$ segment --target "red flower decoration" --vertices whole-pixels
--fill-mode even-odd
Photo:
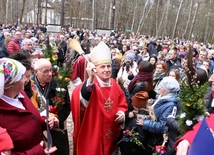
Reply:
[[[56,105],[54,106],[50,105],[50,110],[48,111],[55,114],[59,113],[57,111],[57,106]]]

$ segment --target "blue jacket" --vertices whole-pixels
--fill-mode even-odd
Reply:
[[[177,101],[177,96],[173,96],[173,97],[167,99],[163,99],[159,101],[158,102],[154,107],[154,114],[155,112],[156,119],[155,121],[151,120],[144,120],[142,128],[149,131],[153,133],[160,134],[166,133],[166,127],[165,129],[167,117],[170,115],[174,115],[175,117],[177,110],[177,105],[178,99]]]

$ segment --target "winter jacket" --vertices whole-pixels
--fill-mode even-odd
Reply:
[[[166,73],[168,73],[171,69],[175,69],[182,68],[181,62],[180,59],[176,58],[175,60],[168,60],[166,61],[167,67]]]
[[[154,106],[154,111],[156,118],[156,120],[155,121],[151,120],[144,120],[142,128],[149,131],[153,133],[159,134],[163,134],[166,133],[166,121],[168,116],[171,115],[175,115],[177,110],[177,105],[178,99],[177,101],[177,96],[173,96],[171,97],[166,99],[162,99],[158,101],[157,102]]]
[[[169,136],[167,148],[166,151],[167,149],[166,153],[167,151],[166,155],[176,155],[176,153],[174,149],[174,144],[175,142],[178,138],[181,133],[180,132],[178,122],[175,118],[169,117],[171,118],[167,118],[166,124],[168,128],[169,132]]]
[[[19,41],[18,41],[13,38],[8,44],[8,54],[10,55],[15,52],[19,52],[21,48],[20,49],[20,45]]]

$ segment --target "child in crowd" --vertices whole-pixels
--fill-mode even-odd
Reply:
[[[154,118],[151,113],[151,115],[150,116],[150,111],[147,105],[147,103],[149,96],[147,92],[145,91],[141,91],[137,93],[132,97],[132,105],[134,110],[132,111],[127,111],[126,116],[125,129],[124,129],[121,137],[122,137],[118,143],[122,155],[131,155],[129,154],[136,155],[140,155],[142,154],[147,155],[145,147],[146,148],[147,147],[144,143],[145,139],[146,139],[146,135],[148,135],[148,131],[142,129],[140,125],[139,127],[136,123],[136,121],[138,117],[142,117],[145,119],[154,119]]]

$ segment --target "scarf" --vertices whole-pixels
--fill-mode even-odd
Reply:
[[[162,80],[165,75],[165,72],[158,74],[155,72],[155,74],[153,76],[153,81],[155,81]]]
[[[4,89],[7,89],[13,87],[17,82],[21,80],[25,73],[26,69],[21,63],[15,60],[8,58],[1,58],[0,61],[0,99],[4,93]]]
[[[148,81],[153,79],[153,72],[141,72],[137,74],[131,81],[128,86],[129,93],[130,91],[131,93],[136,83],[142,81]]]

